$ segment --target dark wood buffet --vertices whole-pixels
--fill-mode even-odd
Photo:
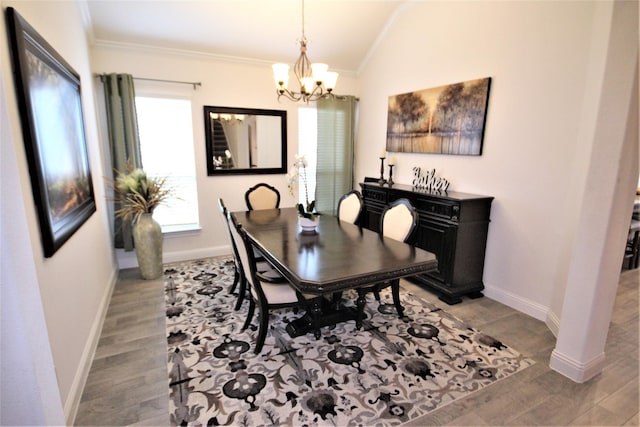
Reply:
[[[433,193],[426,190],[415,189],[407,184],[381,185],[375,182],[366,182],[360,184],[364,201],[364,211],[360,220],[362,226],[375,231],[379,231],[381,214],[387,204],[399,198],[408,198],[416,208],[419,214],[418,227],[410,243],[435,254],[438,262],[438,269],[409,278],[413,281],[428,288],[436,293],[440,299],[450,304],[460,303],[462,296],[477,298],[482,296],[484,263],[492,197],[457,192]]]

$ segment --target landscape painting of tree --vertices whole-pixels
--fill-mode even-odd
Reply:
[[[491,78],[484,78],[397,95],[389,96],[386,151],[397,152],[430,153],[461,155],[481,155]]]

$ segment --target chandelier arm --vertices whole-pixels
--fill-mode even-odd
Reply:
[[[305,31],[305,9],[304,0],[301,0],[302,30],[302,36],[299,41],[300,47],[300,55],[293,67],[293,71],[299,85],[299,92],[292,91],[287,88],[289,67],[284,64],[275,64],[273,65],[278,101],[283,96],[293,101],[305,101],[303,102],[315,101],[322,98],[335,97],[333,93],[338,74],[334,72],[327,73],[327,64],[312,64],[307,55],[307,41]],[[330,87],[324,88],[327,83]]]
[[[293,101],[297,102],[298,101],[303,100],[303,94],[296,94],[296,92],[291,92],[290,90],[286,89],[282,89],[278,90],[277,88],[278,100],[279,100],[281,96],[284,96],[290,100]]]

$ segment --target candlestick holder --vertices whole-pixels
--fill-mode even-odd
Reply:
[[[379,185],[383,185],[387,182],[386,181],[384,178],[384,161],[385,157],[380,157],[381,164],[380,167],[380,177],[378,181]]]
[[[391,186],[395,183],[394,182],[392,178],[393,170],[394,165],[393,164],[389,164],[389,178],[387,182],[388,182],[389,186]]]

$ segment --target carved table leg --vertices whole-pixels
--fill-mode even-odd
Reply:
[[[321,336],[319,321],[320,317],[322,313],[322,309],[320,305],[321,298],[316,298],[313,302],[311,312],[312,310],[313,325],[315,340],[319,340]]]

